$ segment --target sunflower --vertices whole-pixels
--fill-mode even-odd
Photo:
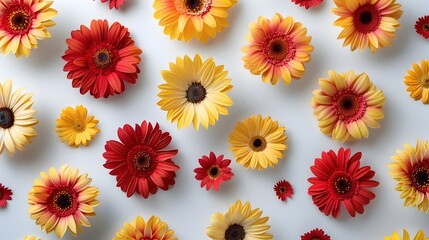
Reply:
[[[170,186],[175,184],[176,171],[180,169],[171,159],[178,153],[177,149],[168,150],[164,149],[168,146],[172,139],[168,132],[162,132],[158,123],[154,126],[150,123],[143,121],[141,125],[136,124],[134,128],[127,124],[118,129],[118,136],[121,141],[111,140],[107,141],[105,148],[106,152],[102,155],[106,160],[104,167],[111,170],[110,175],[116,176],[117,186],[123,191],[127,193],[127,197],[131,196],[136,192],[145,198],[149,198],[149,194],[155,194],[159,188],[166,191]]]
[[[421,100],[425,104],[429,104],[429,60],[421,60],[420,65],[416,64],[411,65],[413,69],[407,70],[408,75],[404,77],[404,82],[407,86],[407,91],[410,92],[410,96],[415,100]]]
[[[146,223],[140,215],[130,223],[126,222],[123,227],[120,231],[116,233],[116,237],[112,240],[138,240],[142,239],[149,240],[178,240],[174,235],[174,231],[168,228],[167,223],[163,222],[159,217],[155,216],[151,216]]]
[[[314,7],[316,7],[320,5],[323,1],[324,0],[292,0],[292,2],[301,7],[305,7],[307,9]]]
[[[88,92],[96,98],[102,97],[106,98],[112,95],[122,93],[125,89],[124,82],[134,84],[140,71],[139,67],[141,50],[134,45],[134,41],[130,36],[128,29],[117,22],[113,23],[109,28],[108,20],[92,20],[90,28],[81,25],[80,30],[71,31],[71,38],[66,40],[68,48],[62,58],[67,62],[64,67],[64,71],[68,72],[67,78],[72,80],[72,86],[75,88],[80,88],[80,93],[84,94]]]
[[[33,137],[37,135],[34,127],[38,122],[34,117],[37,111],[31,109],[33,102],[31,93],[22,94],[22,89],[12,92],[12,81],[8,80],[4,83],[0,83],[0,154],[6,149],[9,154],[13,155],[16,150],[23,150],[25,145],[30,144]]]
[[[158,103],[162,110],[167,111],[167,119],[173,122],[177,122],[177,128],[187,128],[192,122],[195,129],[198,130],[200,123],[206,130],[210,124],[214,126],[220,115],[228,115],[227,107],[231,106],[233,102],[231,98],[226,95],[232,88],[231,79],[227,78],[228,71],[224,71],[224,65],[217,66],[211,57],[203,62],[201,57],[198,53],[193,60],[187,54],[183,59],[178,57],[175,63],[170,63],[170,71],[164,69],[161,73],[166,83],[159,85],[160,92],[158,95],[161,99]]]
[[[42,240],[42,238],[37,238],[36,236],[32,236],[28,235],[24,237],[24,240]]]
[[[52,37],[47,28],[54,26],[56,24],[51,19],[57,15],[57,11],[51,7],[54,1],[40,0],[0,0],[0,50],[5,56],[11,52],[17,57],[23,55],[27,58],[30,54],[30,49],[37,48],[38,40],[44,39]]]
[[[398,20],[402,15],[401,5],[396,3],[396,0],[333,0],[337,7],[331,11],[340,17],[333,24],[343,28],[342,32],[339,34],[338,39],[345,39],[343,46],[351,45],[352,52],[358,48],[362,51],[367,47],[374,53],[380,48],[391,45],[391,41],[396,37],[395,32],[400,26],[400,24]]]
[[[321,158],[316,158],[314,164],[310,169],[314,176],[307,180],[312,184],[308,189],[308,193],[312,198],[315,205],[327,216],[331,214],[336,219],[340,213],[340,206],[342,203],[351,216],[355,217],[356,213],[362,214],[364,211],[364,206],[369,204],[370,200],[375,199],[375,194],[368,189],[378,186],[378,182],[372,179],[376,173],[368,166],[360,167],[360,161],[362,154],[359,152],[351,156],[351,150],[340,148],[337,154],[332,149],[328,152],[322,152]]]
[[[403,236],[401,239],[401,236],[396,232],[393,233],[392,237],[388,236],[384,237],[384,240],[409,240],[411,239],[409,234],[404,228],[403,232]],[[419,230],[413,239],[414,240],[428,240],[429,238],[429,237],[425,237],[423,230]]]
[[[331,240],[330,236],[326,234],[325,233],[322,229],[321,229],[315,228],[317,229],[314,229],[309,232],[308,232],[301,236],[301,240]]]
[[[195,168],[194,171],[196,174],[195,178],[201,181],[201,187],[207,186],[206,187],[207,192],[212,186],[217,192],[220,186],[224,181],[228,181],[232,179],[234,175],[231,170],[229,166],[232,161],[228,159],[224,159],[224,155],[219,155],[218,157],[212,152],[210,152],[209,156],[202,156],[199,160],[201,167],[199,168]]]
[[[33,188],[28,195],[28,202],[30,205],[29,211],[30,217],[36,221],[36,224],[41,225],[41,228],[48,233],[54,231],[57,237],[62,238],[68,228],[73,236],[82,231],[82,226],[88,227],[92,226],[86,217],[95,216],[94,207],[98,206],[99,202],[96,198],[99,192],[97,188],[90,186],[91,180],[87,174],[80,175],[78,170],[66,165],[62,165],[58,171],[51,167],[48,173],[42,172],[40,174],[41,179],[35,179]]]
[[[234,6],[237,2],[237,0],[155,0],[153,4],[155,11],[154,15],[155,19],[159,19],[159,25],[164,27],[164,33],[172,39],[184,40],[188,43],[193,37],[196,39],[203,42],[207,42],[211,38],[215,38],[216,34],[223,31],[228,25],[228,10]]]
[[[242,51],[246,54],[243,58],[245,68],[250,70],[253,75],[262,75],[263,82],[270,82],[274,85],[279,81],[281,77],[286,85],[290,84],[292,78],[299,79],[304,75],[305,70],[304,63],[310,61],[310,55],[314,48],[310,44],[312,37],[307,35],[307,29],[301,23],[297,22],[291,17],[284,18],[281,14],[277,13],[271,20],[259,16],[258,22],[249,24],[250,32],[246,37],[249,44],[243,47]]]
[[[319,78],[319,83],[320,89],[313,91],[312,105],[314,109],[314,113],[319,123],[319,127],[322,132],[337,141],[343,142],[355,139],[367,138],[369,136],[368,127],[373,128],[380,128],[379,123],[384,117],[382,108],[385,102],[385,98],[382,91],[376,88],[365,73],[356,75],[352,70],[346,73],[337,73],[333,71],[329,71],[329,79]]]
[[[429,37],[429,15],[426,15],[421,17],[416,21],[415,26],[416,33],[420,35],[426,39],[428,39]]]
[[[60,117],[57,120],[56,131],[62,142],[67,142],[69,146],[73,146],[77,148],[81,145],[87,146],[89,143],[100,130],[96,127],[99,121],[95,119],[93,115],[87,117],[87,110],[83,105],[79,105],[75,107],[77,108],[67,107],[62,110]]]
[[[224,214],[217,212],[211,216],[211,226],[205,229],[208,236],[211,240],[225,239],[223,240],[252,239],[273,239],[272,235],[267,232],[271,226],[267,224],[269,217],[261,217],[263,212],[258,208],[252,209],[249,201],[244,204],[239,200],[234,204],[231,204],[229,210]]]
[[[284,152],[287,148],[286,142],[287,138],[285,131],[285,127],[280,127],[278,121],[272,121],[271,117],[266,117],[264,118],[260,115],[252,115],[236,125],[228,140],[231,146],[230,149],[235,155],[237,163],[244,165],[245,169],[249,168],[261,170],[268,167],[272,167],[278,163],[278,159],[284,157]]]
[[[110,9],[114,8],[119,9],[125,2],[125,0],[101,0],[101,2],[104,2],[102,3],[109,1],[109,7]]]
[[[7,201],[11,200],[12,199],[11,195],[13,195],[13,194],[12,190],[5,186],[0,183],[0,208],[2,208],[6,207]]]
[[[398,150],[396,155],[391,158],[395,161],[387,166],[390,168],[389,174],[393,177],[392,178],[398,182],[395,189],[396,190],[401,192],[401,198],[405,198],[404,206],[410,206],[417,207],[419,211],[429,212],[429,142],[427,141],[418,140],[415,148],[408,144],[404,144],[404,150]]]
[[[278,181],[273,188],[279,200],[280,199],[282,201],[286,201],[287,198],[291,198],[294,192],[292,185],[287,181],[285,180],[280,180],[282,181]]]

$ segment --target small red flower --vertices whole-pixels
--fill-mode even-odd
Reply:
[[[196,174],[195,178],[201,181],[201,188],[206,187],[207,191],[212,187],[217,191],[222,183],[225,181],[231,180],[234,175],[231,170],[229,166],[232,160],[227,159],[223,159],[224,155],[217,156],[212,152],[210,152],[209,156],[202,156],[199,160],[199,162],[202,167],[193,169]]]
[[[314,229],[309,232],[308,232],[301,236],[301,240],[315,240],[313,239],[322,240],[331,240],[330,236],[326,234],[325,233],[322,229],[315,228],[317,229]]]
[[[109,1],[109,8],[111,9],[115,7],[117,9],[118,9],[124,4],[125,0],[101,0],[101,2],[104,2],[102,3]]]
[[[293,0],[291,1],[295,3],[295,4],[300,6],[301,7],[306,7],[304,8],[308,9],[312,7],[316,7],[322,3],[324,1],[322,0]]]
[[[428,39],[429,37],[429,16],[427,15],[421,17],[416,21],[415,25],[415,29],[418,34],[422,36],[426,39]]]
[[[0,207],[4,208],[6,205],[8,200],[12,200],[11,195],[13,195],[12,191],[11,190],[0,183]]]
[[[293,188],[289,182],[285,180],[280,180],[282,181],[278,181],[274,187],[274,190],[277,196],[280,200],[284,201],[292,196],[294,192]]]

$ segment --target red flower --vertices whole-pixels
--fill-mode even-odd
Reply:
[[[293,0],[291,1],[295,3],[295,4],[300,6],[301,7],[305,7],[307,9],[312,7],[316,7],[322,3],[324,1],[322,0]]]
[[[229,166],[232,160],[227,159],[223,159],[224,155],[217,156],[212,152],[210,152],[209,157],[203,155],[199,160],[199,162],[202,167],[200,168],[195,168],[194,171],[196,174],[195,178],[201,181],[201,188],[206,186],[207,192],[212,186],[217,191],[222,183],[225,181],[231,180],[234,175],[231,170]]]
[[[312,240],[316,239],[321,240],[331,240],[330,236],[326,234],[325,233],[322,229],[315,228],[317,229],[314,229],[309,232],[308,232],[301,236],[301,240]]]
[[[124,81],[134,84],[140,71],[138,65],[141,60],[140,55],[142,52],[138,47],[134,46],[134,42],[130,36],[127,28],[116,22],[109,28],[108,20],[93,20],[89,30],[86,26],[81,25],[80,30],[71,31],[71,38],[67,39],[68,48],[62,58],[67,62],[64,67],[64,71],[68,71],[67,78],[72,80],[72,86],[75,88],[80,88],[80,93],[84,94],[88,92],[96,98],[102,97],[106,98],[112,95],[121,93],[125,90]]]
[[[159,127],[158,123],[153,127],[151,123],[144,122],[140,125],[136,124],[134,130],[128,123],[118,130],[118,136],[121,142],[113,140],[107,141],[105,148],[106,152],[102,156],[107,160],[103,167],[111,169],[110,175],[116,176],[117,182],[117,186],[127,193],[127,197],[131,196],[136,192],[140,194],[145,198],[149,198],[149,194],[155,194],[160,187],[163,190],[168,190],[169,186],[175,184],[174,179],[176,175],[175,173],[180,167],[175,164],[172,159],[178,152],[178,150],[163,150],[171,141],[171,137],[168,132],[162,132]]]
[[[313,166],[311,166],[311,170],[315,176],[307,180],[313,185],[309,187],[308,192],[312,197],[314,203],[326,216],[331,214],[335,218],[339,216],[340,209],[341,202],[353,218],[356,213],[362,214],[364,210],[363,206],[369,204],[370,200],[375,199],[375,194],[367,189],[380,185],[377,181],[371,180],[376,173],[368,166],[360,167],[361,151],[350,157],[351,150],[340,148],[337,155],[334,151],[322,152],[321,158],[316,158]]]
[[[426,39],[428,39],[429,37],[429,17],[428,15],[424,15],[426,16],[421,17],[416,21],[415,25],[415,29],[418,34],[422,36]]]
[[[294,192],[293,188],[289,182],[285,180],[280,180],[282,181],[278,181],[274,187],[274,190],[277,196],[280,200],[284,201],[292,196]]]
[[[117,10],[118,9],[124,4],[125,0],[101,0],[101,2],[104,2],[102,3],[109,1],[109,7],[111,10],[114,6]]]
[[[8,200],[12,200],[11,195],[13,195],[12,191],[11,190],[0,183],[0,207],[4,208],[6,205]]]

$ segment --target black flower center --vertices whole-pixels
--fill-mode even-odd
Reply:
[[[281,194],[286,193],[287,189],[287,188],[283,186],[281,187],[280,187],[279,191],[280,189],[280,193],[283,193]]]
[[[186,0],[186,1],[185,5],[190,9],[194,10],[198,8],[199,7],[200,7],[202,1],[200,0]]]
[[[359,184],[357,180],[353,180],[352,176],[345,172],[339,171],[337,171],[332,174],[328,181],[328,190],[333,198],[334,197],[341,199],[347,199],[352,198],[355,194]]]
[[[352,185],[349,179],[345,177],[340,177],[336,179],[334,183],[334,187],[338,194],[345,194],[349,192],[350,192],[351,188],[351,184]]]
[[[9,18],[10,27],[14,30],[26,30],[30,25],[30,18],[29,14],[25,11],[21,9],[13,12],[12,13]]]
[[[263,151],[266,147],[267,143],[265,139],[265,138],[258,136],[251,139],[250,146],[253,151],[258,151],[256,152]]]
[[[196,16],[201,16],[207,13],[210,9],[212,0],[184,0],[180,1],[174,1],[175,3],[176,9],[186,14]]]
[[[262,140],[260,139],[255,139],[253,142],[253,146],[257,148],[261,146],[262,144]]]
[[[237,224],[232,224],[234,225],[229,226],[225,233],[225,240],[243,240],[245,237],[245,232],[244,228],[241,225]]]
[[[142,151],[140,152],[134,156],[134,166],[141,171],[145,171],[149,168],[150,168],[152,161],[151,155],[147,152],[146,151]]]
[[[208,171],[209,176],[212,178],[216,178],[220,175],[221,171],[219,167],[216,165],[215,165],[211,167],[210,168]]]
[[[366,110],[366,103],[363,96],[357,94],[352,91],[346,90],[347,91],[340,92],[335,96],[333,98],[334,107],[336,108],[337,115],[339,119],[347,123],[358,120],[358,119],[362,118]]]
[[[360,18],[360,22],[364,24],[369,24],[372,20],[372,15],[369,11],[365,11],[361,13],[359,17]]]
[[[189,102],[194,103],[199,103],[204,100],[207,94],[206,90],[199,82],[195,82],[191,84],[186,91],[186,97]]]
[[[96,51],[93,56],[93,61],[96,67],[102,69],[108,68],[113,62],[113,56],[112,52],[107,49],[105,49],[103,48]]]
[[[60,187],[58,188],[53,190],[47,201],[48,202],[48,206],[47,206],[50,212],[54,213],[61,217],[65,217],[75,213],[78,207],[77,198],[76,192],[72,189],[68,187]]]
[[[5,129],[12,127],[14,124],[14,115],[11,109],[10,109],[6,107],[2,107],[4,108],[0,108],[0,127],[1,127]]]
[[[59,209],[63,211],[65,211],[71,208],[73,200],[71,195],[68,193],[64,191],[62,191],[57,194],[54,199],[54,203],[57,207]]]
[[[429,23],[425,23],[423,26],[423,30],[425,31],[429,31]]]
[[[375,5],[368,4],[360,6],[360,7],[354,11],[353,16],[354,26],[358,32],[365,33],[367,33],[375,31],[379,26],[381,22],[381,15],[379,11]]]
[[[413,182],[417,188],[424,190],[425,189],[429,186],[429,169],[425,166],[423,166],[416,169],[412,171]]]

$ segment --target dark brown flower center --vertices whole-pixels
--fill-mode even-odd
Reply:
[[[212,165],[208,171],[209,176],[212,178],[216,178],[220,175],[221,171],[222,170],[218,167],[220,166],[214,165],[213,166]]]
[[[2,107],[1,109],[0,107],[0,127],[4,128],[5,129],[12,127],[14,124],[14,115],[11,109],[10,109],[6,107]]]
[[[290,60],[294,58],[296,51],[295,46],[291,40],[289,36],[281,33],[273,33],[273,34],[266,36],[264,41],[262,44],[262,50],[267,61],[276,66],[281,66],[287,64]]]
[[[429,160],[424,160],[424,161],[415,165],[411,172],[412,180],[414,186],[419,190],[425,192],[429,192]]]
[[[186,91],[186,97],[189,102],[194,103],[199,103],[204,100],[207,94],[206,89],[198,82],[193,82],[188,88]]]
[[[283,194],[287,192],[287,188],[283,186],[281,187],[280,187],[279,191],[281,191],[279,192]]]
[[[139,151],[134,157],[134,166],[141,171],[146,171],[151,165],[152,160],[150,155],[148,152],[144,151]]]
[[[102,69],[108,68],[113,62],[113,56],[112,52],[107,49],[103,48],[104,49],[98,49],[100,50],[96,51],[93,57],[93,60],[96,67]]]
[[[244,228],[240,225],[238,224],[234,224],[230,226],[229,226],[227,230],[225,232],[225,240],[243,240],[245,237],[245,232]]]
[[[260,136],[255,136],[257,137],[252,138],[250,142],[250,148],[254,151],[258,151],[256,152],[263,151],[266,147],[267,143],[265,138]]]
[[[278,60],[282,60],[287,56],[288,52],[288,47],[286,43],[280,39],[275,39],[269,43],[269,46],[271,57]]]
[[[334,187],[338,194],[345,194],[349,192],[350,192],[351,188],[351,183],[350,179],[349,179],[345,177],[338,177],[334,182]]]
[[[361,5],[358,9],[355,10],[353,18],[354,24],[356,30],[362,33],[367,33],[375,31],[379,26],[381,22],[381,15],[376,6],[371,4]]]
[[[147,177],[151,175],[155,170],[158,164],[157,155],[155,151],[151,147],[143,146],[138,145],[134,147],[128,152],[127,159],[127,163],[129,171],[135,175],[133,176],[142,177]]]
[[[333,195],[334,196],[341,199],[348,199],[353,197],[354,196],[357,189],[358,182],[352,179],[352,178],[348,173],[340,171],[336,172],[334,172],[328,181],[328,189]]]
[[[310,240],[322,240],[318,237],[314,237]]]
[[[425,23],[423,26],[423,30],[425,31],[429,31],[429,23]]]
[[[367,106],[363,96],[357,94],[350,90],[346,90],[336,94],[333,98],[333,105],[336,111],[336,115],[338,116],[340,120],[344,121],[347,123],[351,122],[356,121],[362,118],[366,110]]]
[[[56,214],[61,217],[70,216],[68,215],[74,214],[78,207],[77,199],[77,195],[75,191],[73,189],[66,187],[60,187],[56,189],[55,189],[48,198],[48,207],[50,211]]]
[[[12,4],[4,8],[1,20],[1,23],[4,29],[10,33],[19,35],[22,34],[27,33],[31,26],[33,16],[32,12],[30,8],[21,4]]]
[[[175,6],[177,10],[185,14],[195,16],[202,16],[207,13],[210,9],[211,8],[212,0],[180,0],[176,1],[173,2],[175,2]]]

